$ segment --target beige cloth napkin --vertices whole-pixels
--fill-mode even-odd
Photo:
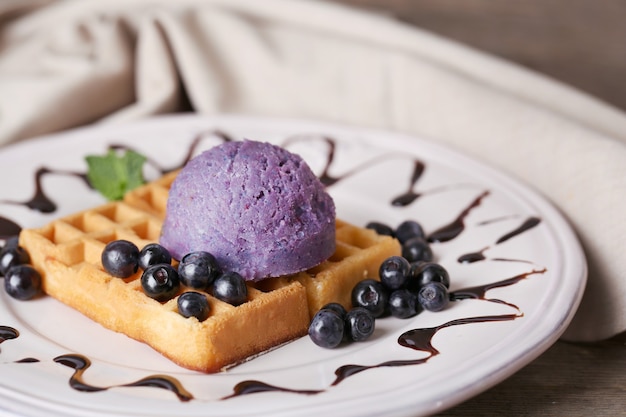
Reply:
[[[290,0],[182,0],[87,1],[5,0],[0,6],[0,144],[89,123],[114,123],[187,108],[206,114],[227,112],[312,118],[397,130],[426,136],[447,143],[526,181],[554,202],[574,225],[588,256],[590,275],[584,299],[565,337],[571,340],[595,341],[626,330],[626,136],[626,117],[621,112],[542,76],[387,18],[321,2]]]

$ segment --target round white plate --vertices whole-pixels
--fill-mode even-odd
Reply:
[[[361,226],[372,220],[396,226],[405,219],[418,220],[429,234],[456,221],[458,235],[450,240],[431,244],[437,261],[446,266],[451,276],[451,292],[473,287],[484,287],[484,297],[454,301],[444,312],[424,312],[411,319],[379,318],[372,339],[331,350],[316,347],[306,336],[220,374],[205,375],[179,368],[146,346],[105,329],[49,297],[23,302],[13,300],[0,290],[0,325],[6,339],[0,344],[0,415],[4,409],[26,416],[311,416],[415,416],[435,413],[476,395],[511,375],[548,348],[564,330],[578,305],[586,278],[586,266],[579,242],[558,211],[531,189],[485,165],[423,139],[387,132],[302,121],[226,116],[215,117],[173,116],[126,125],[86,128],[21,143],[0,150],[0,217],[4,231],[12,222],[22,227],[40,227],[55,218],[105,202],[102,197],[88,187],[78,175],[86,170],[84,155],[105,153],[110,145],[127,145],[150,158],[145,176],[155,179],[160,169],[180,166],[195,139],[202,135],[197,152],[220,143],[217,130],[237,140],[244,138],[274,142],[302,155],[318,175],[338,180],[327,188],[336,201],[338,217]],[[80,378],[88,385],[104,389],[94,392],[79,391],[69,385],[74,370],[54,358],[77,353],[92,361]],[[182,402],[173,391],[156,387],[120,387],[157,374],[175,378],[194,399]],[[404,332],[425,328],[435,328],[431,342],[438,355],[401,346],[397,341]],[[27,202],[41,200],[34,172],[44,166],[51,171],[41,177],[39,191],[58,206],[54,213],[42,213],[27,207]],[[274,390],[230,397],[244,381],[254,381],[293,391]],[[363,365],[363,370],[335,384],[337,370],[344,365]],[[459,256],[480,252],[485,259],[461,264]],[[396,197],[418,197],[401,205],[391,204]],[[531,218],[537,224],[521,227]],[[420,175],[414,175],[417,167],[424,167]]]

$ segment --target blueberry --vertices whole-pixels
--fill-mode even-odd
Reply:
[[[15,235],[9,237],[4,240],[4,244],[1,248],[0,246],[0,251],[11,247],[17,247],[19,244],[19,235]]]
[[[365,228],[374,230],[377,234],[382,235],[395,237],[394,231],[391,227],[385,224],[373,221],[367,224]]]
[[[415,262],[410,262],[409,281],[406,285],[411,285],[411,281],[415,280],[416,275],[417,276],[419,269],[422,265],[426,263],[426,261],[413,261]]]
[[[335,312],[336,313],[344,320],[346,319],[348,311],[346,309],[343,305],[337,302],[332,302],[322,306],[320,310],[330,310]],[[347,342],[351,341],[348,335],[344,330],[344,334],[343,341]]]
[[[9,269],[5,277],[5,290],[13,298],[21,300],[28,300],[33,298],[41,292],[42,282],[40,274],[30,265],[16,265]]]
[[[213,287],[213,295],[217,298],[230,304],[237,306],[247,301],[247,297],[248,295],[246,283],[244,279],[240,274],[230,271],[232,272],[227,272],[219,276],[214,280]]]
[[[410,268],[410,264],[405,258],[398,256],[393,256],[384,260],[381,264],[379,270],[379,275],[381,283],[386,286],[390,290],[395,290],[404,287],[406,284],[409,276]]]
[[[422,261],[426,261],[428,262],[433,260],[433,254],[430,245],[425,238],[421,237],[413,237],[405,242],[402,246],[402,256],[410,262]]]
[[[101,258],[102,264],[105,270],[110,274],[116,277],[123,278],[129,277],[138,271],[139,250],[135,244],[126,240],[116,240],[108,243],[102,253]]]
[[[178,267],[178,271],[183,285],[192,288],[204,290],[209,287],[220,273],[220,269],[214,256],[208,252],[200,251],[189,253],[183,257]]]
[[[161,302],[166,301],[174,297],[178,291],[180,286],[179,276],[175,268],[174,268],[169,264],[157,264],[149,267],[144,271],[141,277],[141,282],[144,292],[150,297]]]
[[[183,316],[187,318],[191,317],[195,317],[202,322],[208,318],[210,311],[209,304],[205,295],[194,291],[187,291],[180,295],[177,301],[178,312]]]
[[[421,225],[415,221],[411,220],[408,220],[403,222],[396,228],[395,233],[396,238],[403,244],[412,238],[416,237],[425,238],[425,234]]]
[[[320,309],[314,316],[309,326],[308,333],[312,341],[318,346],[326,348],[335,348],[342,342],[344,335],[345,321],[337,312],[331,309]]]
[[[345,308],[342,304],[336,302],[332,302],[325,305],[320,309],[328,309],[332,310],[336,312],[343,318],[345,318],[347,314],[347,310]]]
[[[447,305],[449,301],[449,293],[445,285],[439,282],[430,282],[419,289],[418,296],[418,300],[420,304],[424,309],[435,312],[443,310]]]
[[[381,317],[385,312],[387,305],[388,296],[387,291],[382,283],[373,279],[365,279],[356,284],[352,291],[351,296],[353,307],[361,307],[365,308],[371,312],[375,318]]]
[[[144,270],[148,268],[149,266],[162,263],[168,264],[171,263],[172,258],[168,250],[159,244],[155,243],[151,243],[142,248],[139,254],[138,263],[139,267]]]
[[[446,288],[450,288],[450,279],[447,270],[440,264],[432,262],[421,262],[416,268],[411,271],[409,282],[409,289],[416,291],[421,287],[431,282],[441,282]]]
[[[349,340],[357,342],[367,340],[373,333],[375,329],[375,318],[370,311],[362,307],[355,307],[348,312],[345,318],[344,331]]]
[[[388,308],[391,315],[398,318],[404,319],[412,317],[421,312],[422,308],[418,301],[418,298],[416,294],[406,289],[401,289],[394,291],[389,295]]]
[[[31,261],[28,253],[25,249],[18,245],[11,245],[7,244],[0,252],[0,276],[6,275],[9,269],[14,266],[18,265],[27,264]]]

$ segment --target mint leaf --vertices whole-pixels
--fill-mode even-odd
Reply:
[[[88,165],[87,177],[91,185],[105,197],[109,200],[121,200],[125,193],[145,183],[143,175],[143,165],[146,160],[144,156],[131,150],[127,150],[123,154],[119,155],[113,150],[109,150],[105,156],[90,155],[85,158]]]

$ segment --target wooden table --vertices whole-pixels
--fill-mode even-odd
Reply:
[[[626,0],[374,0],[333,0],[336,2],[385,13],[416,26],[505,58],[569,84],[626,111]],[[442,412],[439,416],[626,416],[626,333],[606,341],[593,344],[573,344],[559,341],[538,358],[511,377],[493,388],[453,408]]]
[[[358,7],[390,15],[410,24],[515,62],[571,85],[622,109],[626,109],[626,1],[622,0],[400,0],[333,0],[334,2]]]

